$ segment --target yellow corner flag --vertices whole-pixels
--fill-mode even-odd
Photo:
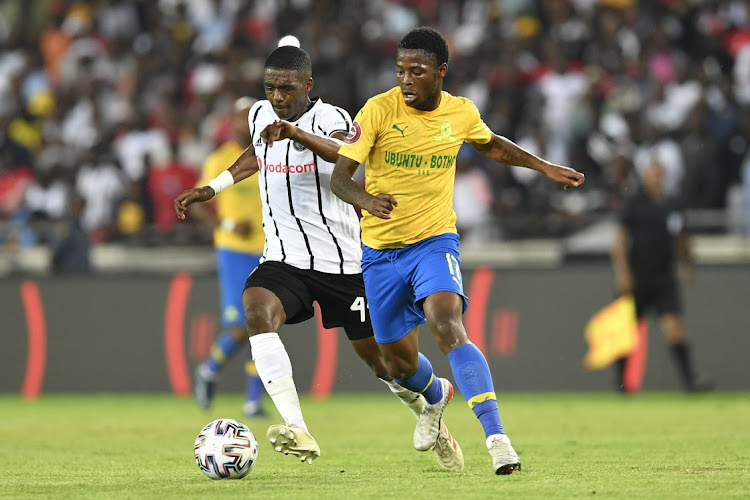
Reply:
[[[626,356],[634,350],[638,343],[637,330],[637,324],[634,301],[632,295],[624,295],[619,298],[594,314],[588,322],[585,329],[585,339],[589,348],[584,358],[583,364],[586,369],[591,370],[603,369],[611,364],[615,360]]]

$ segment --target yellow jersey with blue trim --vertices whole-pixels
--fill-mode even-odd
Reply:
[[[251,231],[247,238],[218,226],[214,231],[214,244],[216,248],[225,249],[243,253],[262,254],[265,242],[265,236],[262,224],[262,204],[257,174],[254,175],[222,191],[215,197],[216,209],[219,220],[229,219],[238,222],[249,222]],[[245,151],[236,141],[230,141],[223,144],[207,157],[204,164],[198,186],[203,186],[230,166]]]
[[[470,99],[454,96],[443,90],[438,108],[431,111],[422,111],[406,106],[399,86],[368,100],[356,117],[349,135],[338,153],[360,163],[365,162],[365,189],[372,195],[384,193],[393,195],[399,204],[391,213],[391,219],[381,219],[364,211],[361,223],[363,244],[375,249],[402,248],[433,236],[456,231],[456,217],[452,203],[454,187],[456,155],[464,141],[486,144],[492,139],[493,133],[483,121],[477,108]]]

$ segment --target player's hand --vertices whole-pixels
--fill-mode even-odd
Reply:
[[[366,210],[371,214],[382,219],[391,219],[390,213],[398,204],[396,199],[393,195],[383,193],[370,197],[367,204],[361,208]]]
[[[184,220],[187,208],[190,204],[198,202],[204,202],[212,199],[215,194],[212,188],[208,186],[201,186],[203,187],[189,189],[181,193],[174,201],[174,205],[178,219]]]
[[[585,175],[571,168],[553,164],[549,164],[544,173],[551,180],[564,185],[564,189],[577,188],[581,186],[585,181]]]
[[[278,120],[266,126],[260,134],[261,138],[266,142],[270,148],[275,140],[276,141],[294,137],[296,129],[295,126],[288,122],[283,120]]]

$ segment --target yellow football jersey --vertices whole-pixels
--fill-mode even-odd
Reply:
[[[217,248],[249,253],[262,254],[265,242],[265,237],[262,226],[262,206],[257,175],[253,176],[242,181],[219,193],[215,198],[217,213],[220,220],[230,219],[236,222],[248,221],[252,229],[250,236],[246,238],[218,227],[214,231],[214,243]],[[240,145],[233,141],[229,141],[221,146],[206,159],[198,186],[204,186],[212,179],[228,168],[241,154],[244,150]]]
[[[485,144],[491,140],[493,133],[482,120],[478,110],[471,100],[443,92],[439,106],[434,111],[422,111],[406,106],[399,86],[370,99],[356,116],[353,130],[338,153],[360,163],[365,162],[366,190],[373,195],[384,193],[393,195],[399,204],[391,213],[392,218],[388,220],[378,218],[364,211],[361,223],[363,244],[375,249],[400,248],[433,236],[456,231],[456,217],[452,203],[454,187],[456,154],[465,140]]]

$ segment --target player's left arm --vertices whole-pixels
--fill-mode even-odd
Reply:
[[[338,151],[346,135],[344,132],[335,132],[330,137],[326,137],[310,133],[303,130],[287,121],[277,120],[264,128],[260,135],[270,148],[274,141],[282,140],[287,138],[302,144],[318,156],[331,163],[334,163],[338,157]]]
[[[190,189],[182,192],[174,201],[174,205],[178,219],[184,220],[188,206],[194,203],[205,202],[210,200],[222,190],[249,177],[259,171],[259,167],[253,146],[249,145],[230,167],[211,180],[207,185]]]
[[[527,151],[508,139],[493,133],[492,138],[487,143],[469,142],[470,145],[483,155],[502,164],[531,168],[544,174],[550,179],[567,187],[580,187],[586,179],[583,174],[571,168],[555,164],[540,158]]]

